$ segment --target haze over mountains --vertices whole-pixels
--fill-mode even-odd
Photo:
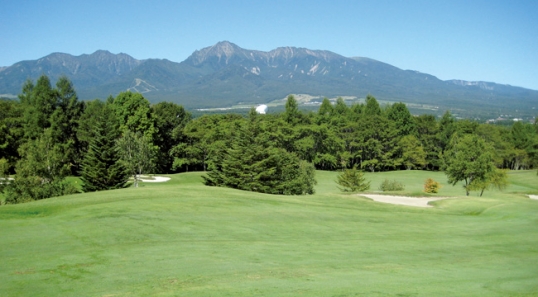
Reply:
[[[283,98],[289,94],[305,94],[324,97],[349,96],[363,98],[369,93],[381,100],[439,106],[443,108],[484,109],[494,111],[533,114],[538,106],[538,91],[517,87],[487,82],[471,82],[459,80],[442,81],[431,75],[409,70],[403,70],[380,61],[359,57],[349,58],[328,51],[291,47],[283,47],[267,52],[244,49],[230,42],[224,41],[195,52],[183,62],[178,63],[163,59],[138,60],[126,54],[115,54],[101,50],[89,55],[74,56],[62,53],[54,53],[37,60],[22,61],[8,67],[0,67],[0,94],[17,95],[20,91],[23,83],[29,78],[34,80],[44,73],[54,82],[62,75],[66,75],[73,83],[80,98],[85,100],[98,98],[105,99],[122,91],[130,90],[142,93],[152,102],[172,101],[190,108],[224,107],[241,102],[253,104],[264,103]]]

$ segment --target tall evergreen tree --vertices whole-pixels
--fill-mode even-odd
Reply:
[[[439,123],[439,128],[437,136],[438,140],[438,147],[442,153],[444,152],[449,144],[451,138],[454,133],[455,129],[455,120],[451,113],[447,110],[443,115]]]
[[[391,122],[394,126],[397,131],[397,136],[402,137],[408,135],[415,134],[416,130],[415,122],[413,117],[404,103],[400,102],[399,103],[395,103],[387,109],[386,113],[387,117]]]
[[[335,104],[331,114],[330,125],[334,127],[343,127],[347,125],[349,120],[350,113],[350,109],[349,108],[342,97],[338,97]]]
[[[315,171],[313,165],[301,160],[294,154],[283,149],[270,146],[256,122],[252,120],[240,128],[240,132],[234,139],[232,146],[227,150],[222,159],[211,166],[211,171],[203,178],[206,185],[227,187],[250,191],[275,194],[291,195],[314,194],[313,186],[317,183],[314,178]]]
[[[286,121],[288,124],[293,125],[297,124],[301,122],[301,114],[298,108],[298,103],[294,96],[293,95],[289,95],[286,102],[285,107],[285,111],[283,115],[284,121]]]
[[[364,114],[367,116],[377,116],[381,115],[381,109],[378,102],[377,102],[376,98],[371,95],[367,95],[366,100],[365,99],[366,103],[364,109]]]
[[[326,124],[330,122],[331,115],[333,112],[333,107],[329,99],[325,97],[322,101],[322,102],[318,111],[317,116],[316,123],[319,124]]]
[[[17,101],[0,99],[0,158],[5,158],[9,168],[8,172],[13,172],[11,169],[19,157],[18,149],[24,134],[22,116],[24,111],[21,104]]]
[[[349,112],[349,108],[342,97],[338,97],[336,101],[336,103],[333,109],[333,115],[337,115],[341,116],[346,117],[348,112]]]
[[[238,123],[243,122],[244,118],[239,115],[217,115],[205,115],[187,123],[182,132],[182,140],[176,146],[172,148],[171,153],[174,158],[173,169],[180,168],[187,170],[206,170],[211,163],[220,158],[223,151],[230,147],[233,136],[238,131],[237,127]]]
[[[82,147],[77,137],[77,132],[79,124],[79,120],[84,108],[84,102],[78,101],[78,97],[71,82],[64,75],[56,83],[57,106],[50,118],[52,135],[63,155],[63,162],[71,165],[71,170],[72,174],[76,174],[79,170],[80,163],[82,158]]]
[[[356,103],[355,103],[351,105],[350,110],[350,118],[349,116],[350,121],[358,121],[362,115],[364,111],[364,104]]]
[[[441,149],[438,144],[438,132],[439,128],[438,123],[434,115],[421,115],[415,118],[416,128],[416,136],[420,141],[426,154],[426,167],[429,169],[433,169],[440,168],[442,165],[440,159],[440,155]]]
[[[24,107],[24,125],[25,139],[37,139],[43,132],[47,128],[51,126],[50,118],[57,106],[57,94],[56,90],[52,88],[50,80],[46,75],[42,75],[37,81],[35,85],[31,81],[27,81],[23,87],[22,93],[19,97]]]
[[[105,107],[105,102],[96,99],[94,100],[85,102],[85,106],[83,111],[79,119],[78,127],[76,135],[78,140],[81,144],[81,149],[84,155],[88,148],[90,140],[95,137],[96,131],[94,128],[100,120],[103,110]]]
[[[91,139],[88,150],[82,163],[81,178],[83,182],[83,191],[86,192],[122,188],[126,187],[129,176],[127,169],[121,161],[120,154],[116,141],[120,136],[119,124],[112,109],[108,105],[104,107],[95,127],[95,136]]]
[[[355,137],[354,141],[357,155],[360,159],[360,167],[372,171],[390,168],[394,168],[401,165],[400,160],[396,157],[397,144],[395,136],[395,131],[389,121],[384,116],[369,116],[361,119],[358,124],[358,129],[354,132]]]

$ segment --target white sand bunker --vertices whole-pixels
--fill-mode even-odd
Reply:
[[[145,179],[145,177],[140,178],[140,181],[145,182],[155,183],[156,182],[165,182],[170,180],[170,177],[155,176],[150,179]]]
[[[427,203],[431,201],[435,201],[449,198],[447,197],[430,198],[426,197],[416,197],[394,196],[390,195],[368,194],[359,194],[362,196],[372,199],[377,202],[387,203],[401,205],[420,207],[433,207]]]
[[[530,199],[538,200],[538,195],[528,195]]]
[[[7,177],[9,178],[0,178],[0,184],[9,184],[11,180],[12,181],[14,180],[14,178],[11,178]]]

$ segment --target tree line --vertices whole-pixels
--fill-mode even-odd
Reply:
[[[364,104],[346,105],[342,98],[337,99],[334,106],[328,99],[324,99],[317,112],[303,113],[299,111],[297,102],[293,96],[289,96],[283,113],[276,114],[258,115],[256,126],[271,145],[295,154],[301,159],[313,164],[317,169],[332,170],[356,167],[370,172],[381,171],[411,169],[442,170],[444,165],[444,156],[456,137],[472,135],[486,142],[496,167],[514,170],[537,168],[538,162],[538,124],[516,122],[510,127],[480,123],[466,119],[456,119],[448,111],[439,119],[432,115],[412,116],[404,103],[397,103],[381,107],[373,96],[368,95]],[[207,170],[215,161],[221,148],[230,146],[232,140],[237,133],[236,124],[246,121],[242,116],[230,115],[205,115],[188,122],[183,129],[182,141],[173,148],[174,168],[180,168],[184,170]]]
[[[4,181],[2,185],[7,203],[14,203],[40,199],[78,192],[77,188],[64,179],[68,176],[80,176],[83,182],[83,191],[95,191],[125,187],[129,185],[129,177],[134,176],[134,183],[136,186],[140,173],[154,172],[170,173],[174,158],[168,153],[175,144],[185,124],[191,120],[191,115],[181,106],[171,103],[163,102],[153,105],[139,93],[123,92],[115,97],[109,97],[106,101],[96,100],[86,102],[78,100],[74,87],[67,77],[61,77],[53,87],[48,77],[43,75],[35,83],[30,80],[23,85],[19,100],[0,100],[0,175],[16,174],[14,181]]]
[[[135,186],[140,174],[150,172],[169,173],[198,170],[210,171],[204,179],[205,184],[280,194],[302,194],[313,193],[314,169],[331,170],[354,168],[373,172],[377,171],[415,169],[457,171],[453,166],[460,157],[461,146],[479,147],[479,154],[488,156],[488,166],[503,169],[529,169],[538,167],[538,124],[516,122],[510,127],[479,123],[464,119],[455,119],[448,111],[439,119],[432,115],[412,116],[404,103],[396,103],[381,107],[373,96],[368,95],[364,103],[348,106],[341,97],[333,104],[325,97],[317,112],[302,112],[296,99],[289,95],[283,113],[259,115],[253,109],[246,118],[237,114],[205,115],[195,118],[181,106],[173,103],[161,102],[153,105],[139,93],[125,92],[105,100],[79,101],[71,81],[65,77],[60,78],[53,87],[48,77],[43,75],[35,83],[29,80],[23,85],[19,100],[0,100],[0,174],[16,174],[16,178],[4,191],[8,202],[15,202],[40,199],[75,192],[75,188],[64,179],[69,175],[80,176],[84,183],[83,191],[94,191],[126,187],[130,176],[134,177]],[[474,188],[479,183],[475,177]]]

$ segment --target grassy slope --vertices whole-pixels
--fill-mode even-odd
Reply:
[[[538,193],[538,179],[534,171],[511,174],[512,185],[503,193],[490,190],[481,198],[473,196],[435,202],[436,207],[427,209],[376,203],[364,198],[339,192],[334,182],[336,174],[332,172],[318,172],[317,194],[313,196],[275,196],[202,186],[199,172],[175,175],[165,184],[144,184],[141,188],[68,196],[19,205],[0,207],[0,236],[1,240],[0,267],[0,296],[298,296],[536,296],[538,291],[538,201],[529,200],[522,193]],[[427,176],[444,183],[446,179],[442,173],[406,171],[368,174],[374,192],[384,178],[400,180],[407,185],[405,193],[419,193]],[[438,196],[456,196],[464,194],[462,188],[445,185]]]

